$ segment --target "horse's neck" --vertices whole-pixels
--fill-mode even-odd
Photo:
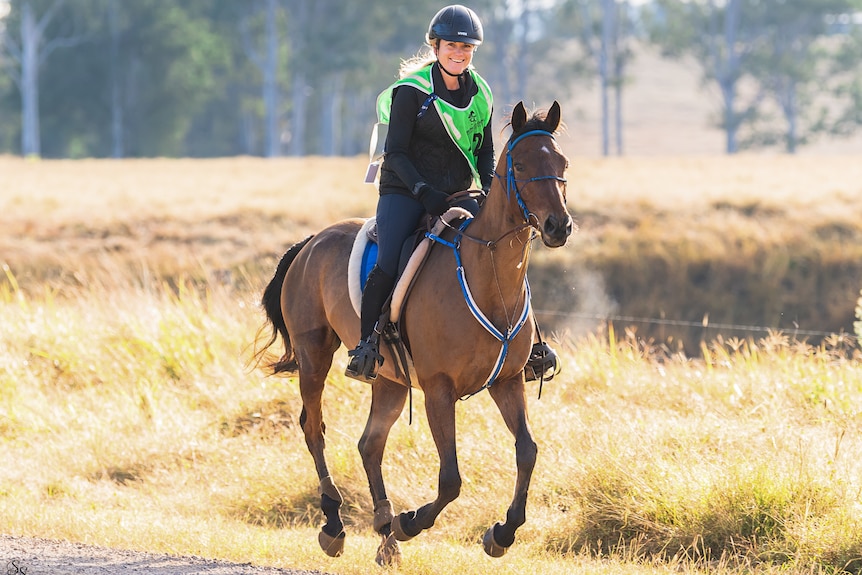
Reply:
[[[497,179],[493,183],[491,189],[481,210],[470,227],[471,235],[478,236],[485,240],[498,242],[494,249],[502,254],[520,259],[524,238],[530,237],[530,231],[522,227],[525,223],[515,199],[509,197],[501,180]]]
[[[530,249],[531,229],[522,227],[523,222],[511,208],[504,188],[496,180],[480,212],[465,232],[473,238],[494,243],[491,246],[465,239],[461,241],[463,265],[473,294],[478,301],[485,301],[486,305],[506,307],[510,313],[512,308],[523,304],[524,279],[526,275]]]

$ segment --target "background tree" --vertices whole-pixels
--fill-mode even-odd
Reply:
[[[747,97],[740,105],[738,93],[740,83],[746,76],[746,66],[749,55],[759,42],[765,41],[757,0],[728,0],[720,4],[713,0],[696,0],[688,3],[678,0],[656,0],[651,29],[651,39],[661,47],[666,56],[675,57],[690,55],[702,66],[702,77],[705,84],[717,82],[721,96],[722,108],[720,125],[725,131],[725,152],[732,154],[738,151],[737,132],[744,118],[755,111],[763,94]]]
[[[20,125],[20,116],[13,111],[10,107],[2,105],[3,96],[12,92],[12,80],[10,70],[13,65],[5,51],[6,17],[10,9],[8,2],[0,0],[0,153],[12,149],[14,139],[18,132],[14,129],[14,125]]]
[[[212,31],[213,21],[208,9],[217,4],[208,0],[190,0],[180,3],[151,0],[117,3],[112,32],[108,14],[109,4],[101,0],[78,0],[69,6],[89,27],[88,41],[75,49],[61,52],[46,65],[43,76],[45,128],[53,134],[44,151],[47,156],[110,156],[118,147],[117,143],[110,144],[113,134],[122,133],[124,154],[134,156],[187,155],[186,140],[195,117],[212,94],[214,72],[224,58],[224,50]],[[122,123],[119,128],[105,119],[118,117]],[[119,76],[111,79],[111,70],[119,71]],[[120,106],[120,112],[112,112],[112,106]]]
[[[555,11],[554,24],[550,31],[553,38],[569,38],[577,44],[577,50],[565,51],[565,59],[558,59],[558,70],[570,69],[576,82],[580,79],[594,80],[598,77],[600,102],[601,144],[602,154],[606,156],[610,154],[612,124],[614,129],[617,154],[623,154],[623,96],[626,68],[633,57],[631,47],[633,27],[630,22],[631,13],[627,1],[605,0],[598,2],[587,0],[564,0]],[[611,106],[611,92],[613,92],[613,106]]]
[[[306,154],[351,155],[365,152],[375,115],[375,97],[396,78],[399,62],[420,50],[428,23],[439,6],[419,0],[248,0],[234,3],[221,0],[74,0],[0,0],[0,153],[37,153],[51,157],[197,156]],[[692,56],[702,67],[703,83],[717,87],[727,151],[779,144],[791,152],[821,135],[849,134],[858,127],[862,113],[862,90],[858,68],[862,43],[849,15],[861,9],[862,0],[657,0],[635,7],[626,0],[473,0],[485,27],[485,39],[474,60],[495,93],[495,120],[502,120],[519,99],[532,106],[553,99],[577,99],[577,86],[600,80],[602,153],[623,153],[623,101],[626,79],[647,14],[651,37],[668,56]]]
[[[486,0],[476,3],[474,7],[483,22],[484,34],[484,44],[477,50],[474,62],[478,70],[489,83],[495,96],[497,115],[506,115],[518,101],[532,102],[541,96],[544,86],[535,86],[529,79],[537,75],[537,67],[543,73],[548,71],[543,65],[547,51],[550,47],[544,40],[550,13],[544,5],[534,0]]]
[[[188,155],[201,156],[266,155],[267,143],[267,111],[264,97],[264,81],[261,71],[248,56],[244,43],[242,29],[244,25],[248,26],[252,41],[264,39],[263,15],[257,2],[198,1],[197,4],[182,3],[199,9],[199,17],[209,22],[213,47],[209,73],[210,89],[202,93],[184,139]],[[287,47],[282,29],[277,76],[279,93],[283,94],[286,87],[285,63]],[[281,138],[284,116],[285,99],[280,98],[273,114],[279,118],[278,137]],[[286,24],[283,19],[278,22],[283,28]]]
[[[65,0],[52,0],[48,2],[36,0],[21,0],[10,3],[10,10],[6,20],[6,29],[2,39],[7,59],[15,64],[8,68],[20,94],[22,123],[21,136],[21,151],[24,156],[41,156],[39,96],[39,71],[51,53],[58,48],[72,46],[80,42],[82,37],[70,32],[65,25],[60,32],[56,26],[49,30]]]
[[[729,0],[720,3],[715,0],[656,0],[651,15],[651,38],[671,57],[690,55],[701,65],[703,82],[718,84],[722,102],[721,126],[726,132],[726,153],[734,153],[743,148],[770,145],[783,141],[788,151],[795,151],[797,146],[809,142],[814,133],[838,133],[848,129],[849,123],[837,119],[850,117],[858,104],[850,97],[855,80],[849,67],[845,67],[839,77],[833,76],[838,59],[833,45],[842,43],[834,38],[830,41],[824,24],[830,14],[859,10],[858,0]],[[782,135],[777,131],[769,109],[769,99],[776,103],[786,122]],[[815,92],[827,95],[828,106],[817,106],[813,97]],[[746,131],[740,142],[740,130]],[[829,118],[837,110],[836,119]]]
[[[274,157],[281,155],[281,118],[279,77],[280,65],[280,46],[281,10],[278,0],[265,0],[264,3],[247,3],[249,12],[240,19],[240,30],[246,54],[259,70],[263,78],[261,96],[265,113],[265,156]],[[262,23],[263,32],[255,35],[263,38],[256,46],[250,28],[250,20],[256,16]]]
[[[788,153],[795,153],[798,147],[809,143],[821,134],[846,135],[852,132],[859,123],[845,121],[859,107],[851,95],[853,87],[859,84],[858,58],[852,65],[843,65],[840,57],[842,53],[858,51],[853,45],[858,42],[859,34],[840,33],[829,34],[829,16],[846,14],[856,8],[846,0],[784,0],[771,7],[766,31],[767,41],[751,55],[751,73],[758,79],[764,91],[775,105],[783,122],[760,110],[751,117],[748,137],[740,142],[740,148],[782,145]]]

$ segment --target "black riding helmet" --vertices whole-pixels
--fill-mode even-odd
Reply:
[[[430,44],[433,39],[439,39],[449,41],[462,42],[476,46],[480,45],[483,40],[483,30],[481,22],[475,12],[465,6],[457,4],[444,7],[433,18],[429,26],[427,37]]]

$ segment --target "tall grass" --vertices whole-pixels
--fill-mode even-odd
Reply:
[[[774,334],[759,341],[714,341],[701,362],[670,354],[610,327],[584,340],[558,342],[566,368],[529,407],[540,454],[528,508],[528,521],[510,555],[496,561],[484,557],[478,542],[487,527],[504,516],[515,480],[513,442],[486,393],[458,405],[459,452],[465,488],[432,530],[406,545],[403,573],[569,572],[764,572],[822,573],[862,568],[860,429],[858,411],[862,382],[857,360],[839,340],[816,348]],[[315,475],[297,422],[301,405],[295,380],[269,378],[245,368],[246,347],[263,317],[255,305],[261,286],[251,279],[238,287],[161,282],[129,276],[80,287],[76,293],[23,293],[10,272],[0,286],[0,462],[0,529],[4,532],[347,573],[367,573],[377,540],[371,530],[371,503],[356,446],[370,398],[368,387],[339,376],[344,357],[339,355],[325,395],[329,463],[344,497],[349,551],[340,559],[329,559],[316,549],[315,532],[321,521]],[[435,496],[437,459],[418,395],[413,426],[403,416],[393,430],[385,460],[386,478],[397,509],[415,508]]]
[[[278,257],[289,244],[340,217],[371,214],[374,199],[368,188],[345,182],[345,172],[362,173],[361,160],[308,159],[270,162],[259,160],[23,163],[0,158],[0,494],[0,532],[349,574],[369,572],[378,540],[371,527],[371,501],[357,447],[370,401],[369,387],[341,377],[346,354],[338,353],[324,397],[328,462],[344,499],[348,541],[344,556],[331,560],[318,549],[318,482],[298,424],[301,403],[295,378],[277,379],[247,368],[250,344],[264,316],[256,305]],[[505,516],[515,481],[514,442],[487,393],[457,405],[458,445],[464,488],[430,531],[403,545],[402,573],[811,573],[862,572],[861,369],[853,340],[837,334],[813,345],[773,332],[762,338],[705,337],[696,358],[620,323],[606,323],[582,337],[556,337],[565,370],[545,387],[540,401],[533,385],[529,408],[539,456],[528,504],[528,519],[511,551],[499,561],[484,556],[479,541],[486,528]],[[824,251],[831,238],[856,238],[859,163],[817,159],[796,164],[758,159],[575,161],[568,196],[582,229],[566,252],[538,253],[534,265],[558,265],[545,285],[566,301],[590,291],[584,310],[621,303],[584,260],[621,262],[620,285],[650,288],[635,266],[658,262],[696,269],[705,251],[717,260],[743,254],[764,269],[789,269],[786,250],[765,251],[813,226],[836,233],[811,238]],[[436,494],[437,458],[417,392],[412,426],[404,413],[393,429],[383,464],[388,490],[398,512],[424,504]]]

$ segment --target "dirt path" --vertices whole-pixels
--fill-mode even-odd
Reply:
[[[318,571],[311,571],[257,567],[250,564],[239,564],[192,557],[180,557],[168,555],[116,550],[67,542],[0,535],[0,575],[127,575],[144,573],[157,575],[325,575]]]

